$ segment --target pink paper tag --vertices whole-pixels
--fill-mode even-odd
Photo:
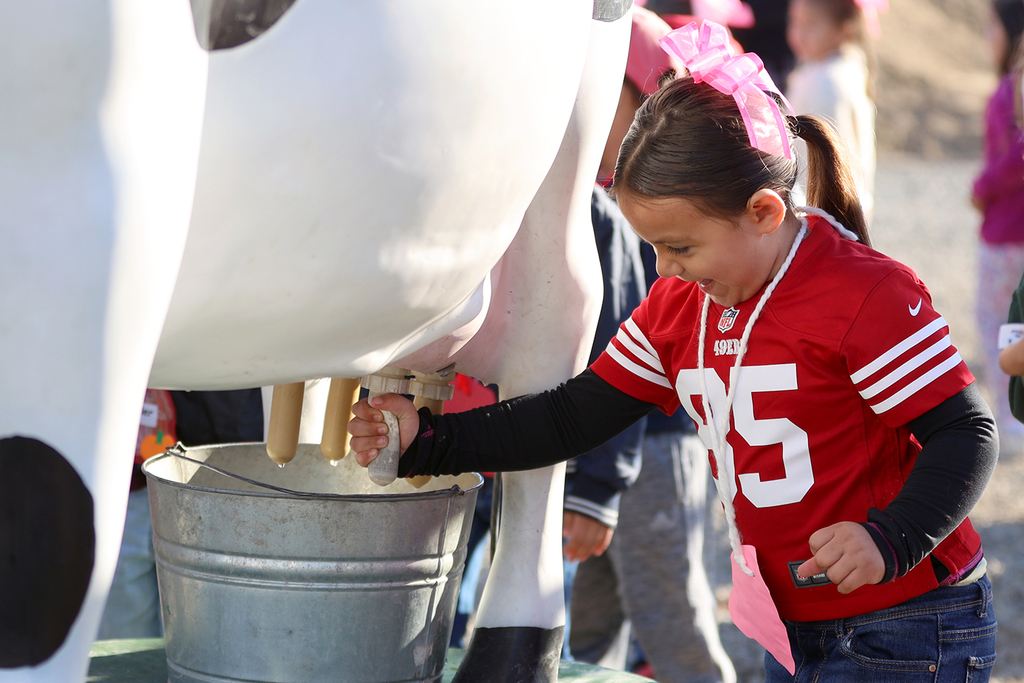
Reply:
[[[760,571],[757,561],[756,549],[748,544],[742,547],[747,566],[755,572],[753,577],[747,575],[737,564],[734,557],[731,564],[733,584],[729,600],[729,609],[733,622],[743,634],[761,644],[791,674],[795,674],[795,663],[786,629],[779,615]]]

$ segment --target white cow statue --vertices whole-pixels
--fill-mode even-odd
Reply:
[[[590,223],[590,192],[620,89],[630,31],[630,0],[565,0],[510,3],[402,0],[357,3],[332,0],[37,0],[0,9],[0,619],[0,683],[72,683],[82,680],[117,558],[144,388],[221,389],[284,384],[325,377],[361,377],[393,364],[427,374],[448,366],[500,386],[506,396],[545,389],[580,371],[588,355],[600,302],[601,278]],[[560,542],[563,468],[558,467],[506,476],[497,554],[475,625],[485,634],[463,660],[468,680],[549,680],[556,675],[563,619]],[[526,663],[512,672],[486,666],[492,655],[522,646]]]

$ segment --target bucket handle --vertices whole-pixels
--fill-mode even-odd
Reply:
[[[320,493],[314,493],[294,490],[269,484],[245,477],[199,460],[194,459],[184,455],[184,447],[180,442],[173,447],[167,449],[166,454],[205,467],[225,476],[248,483],[255,486],[298,497],[305,498],[346,497],[338,494]],[[462,491],[458,485],[453,485],[452,490]]]

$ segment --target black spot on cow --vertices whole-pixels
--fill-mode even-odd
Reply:
[[[51,657],[63,643],[81,608],[89,584],[94,562],[95,537],[92,496],[70,463],[51,447],[36,439],[13,437],[0,439],[0,669],[40,665]]]
[[[557,683],[559,665],[564,636],[564,627],[549,629],[533,627],[503,627],[491,628],[481,627],[474,630],[463,660],[453,679],[453,683],[473,683],[484,680],[500,683]]]
[[[593,19],[605,22],[614,22],[626,15],[633,4],[633,0],[595,0],[593,8]]]
[[[201,46],[208,51],[232,48],[254,40],[273,26],[297,0],[191,0],[194,21],[197,37]]]

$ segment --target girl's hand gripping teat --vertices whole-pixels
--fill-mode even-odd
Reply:
[[[353,418],[348,425],[348,430],[351,435],[350,446],[355,453],[356,460],[362,467],[368,467],[389,444],[392,438],[397,438],[399,442],[399,454],[404,453],[416,436],[419,426],[419,416],[412,402],[399,394],[386,394],[361,400],[353,406]],[[394,414],[398,422],[398,434],[390,434],[384,415],[385,410]]]

